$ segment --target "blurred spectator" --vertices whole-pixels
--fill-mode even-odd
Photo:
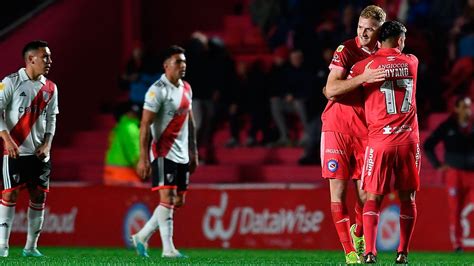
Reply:
[[[120,81],[120,87],[125,90],[129,93],[128,100],[135,104],[142,106],[144,102],[144,96],[149,87],[161,76],[159,72],[151,61],[152,61],[150,57],[146,56],[140,43],[136,43],[133,49],[131,57],[127,63],[125,71],[122,75]]]
[[[114,112],[114,116],[117,121],[109,136],[109,146],[106,153],[104,177],[104,183],[108,185],[118,185],[140,183],[141,181],[135,170],[139,157],[139,129],[140,109],[137,105],[133,105],[129,103],[120,103]]]
[[[308,141],[304,146],[304,155],[297,161],[301,165],[307,165],[320,164],[320,157],[321,127],[321,114],[325,107],[327,100],[321,92],[326,83],[329,72],[328,64],[330,65],[333,55],[333,50],[331,47],[327,47],[322,50],[321,57],[316,67],[314,83],[314,88],[309,99],[308,106],[308,116],[309,122],[308,137]]]
[[[272,97],[271,104],[272,117],[275,122],[279,132],[279,138],[275,144],[278,146],[286,146],[291,145],[288,125],[285,116],[290,113],[298,114],[297,115],[303,127],[303,134],[300,140],[300,144],[303,144],[308,138],[308,123],[306,107],[306,99],[309,99],[312,88],[311,79],[312,81],[312,73],[303,65],[304,61],[304,56],[302,50],[294,50],[290,53],[289,60],[289,65],[285,70],[284,76],[285,80],[283,90],[281,97]]]
[[[239,62],[236,67],[237,77],[234,85],[229,83],[229,90],[227,93],[226,91],[228,106],[230,138],[226,143],[225,146],[230,148],[240,146],[240,127],[241,129],[240,117],[244,112],[245,106],[244,97],[242,97],[243,92],[249,91],[248,87],[250,86],[248,78],[248,69],[247,64],[243,62]]]
[[[438,126],[425,142],[424,146],[428,159],[434,167],[443,173],[448,197],[449,215],[451,238],[452,244],[455,251],[463,251],[463,233],[461,223],[461,212],[469,197],[469,193],[474,187],[474,130],[471,101],[469,97],[462,96],[456,99],[452,115],[445,121]],[[443,143],[445,152],[444,161],[440,161],[435,152],[435,148],[439,142]]]

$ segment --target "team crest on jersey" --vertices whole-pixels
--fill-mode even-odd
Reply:
[[[342,45],[339,45],[336,50],[336,52],[341,52],[344,48],[346,46]]]
[[[0,83],[0,91],[1,91],[5,88],[5,84],[4,83]]]
[[[330,159],[327,163],[327,167],[329,171],[333,173],[336,172],[339,166],[338,167],[338,163],[336,159]]]

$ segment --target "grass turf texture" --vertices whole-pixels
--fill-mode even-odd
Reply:
[[[40,251],[48,257],[41,258],[21,258],[21,247],[11,247],[9,257],[0,259],[0,265],[138,265],[156,265],[160,264],[167,265],[252,265],[345,265],[344,256],[341,251],[310,251],[288,250],[220,250],[198,249],[185,249],[181,250],[190,258],[176,260],[164,259],[160,258],[161,250],[157,249],[149,249],[150,259],[138,257],[134,250],[105,248],[66,248],[40,247]],[[468,252],[460,254],[437,252],[413,252],[409,254],[410,265],[474,265],[474,252]],[[377,265],[392,265],[395,258],[395,252],[385,253],[379,253]]]

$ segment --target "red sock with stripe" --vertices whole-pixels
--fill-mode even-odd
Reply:
[[[355,234],[358,238],[359,237],[363,236],[363,205],[360,205],[358,201],[355,206],[355,221],[356,227]]]
[[[367,200],[364,206],[363,211],[363,226],[364,236],[366,244],[366,249],[365,254],[371,253],[377,256],[376,244],[377,232],[380,210],[380,205],[374,200]]]
[[[416,203],[413,201],[401,201],[400,212],[400,244],[399,242],[398,252],[408,253],[411,240],[416,221],[417,215]]]
[[[345,254],[355,250],[352,244],[350,236],[350,221],[346,205],[340,202],[331,202],[331,211],[334,224],[340,241],[344,249]]]

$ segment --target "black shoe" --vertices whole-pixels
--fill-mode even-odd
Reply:
[[[398,252],[395,260],[395,264],[408,264],[408,254],[403,252]]]
[[[464,251],[465,250],[461,247],[458,247],[454,249],[454,252],[457,253],[463,253]]]
[[[377,261],[376,255],[375,255],[371,252],[369,253],[368,254],[364,256],[364,263],[367,264],[375,264]]]

